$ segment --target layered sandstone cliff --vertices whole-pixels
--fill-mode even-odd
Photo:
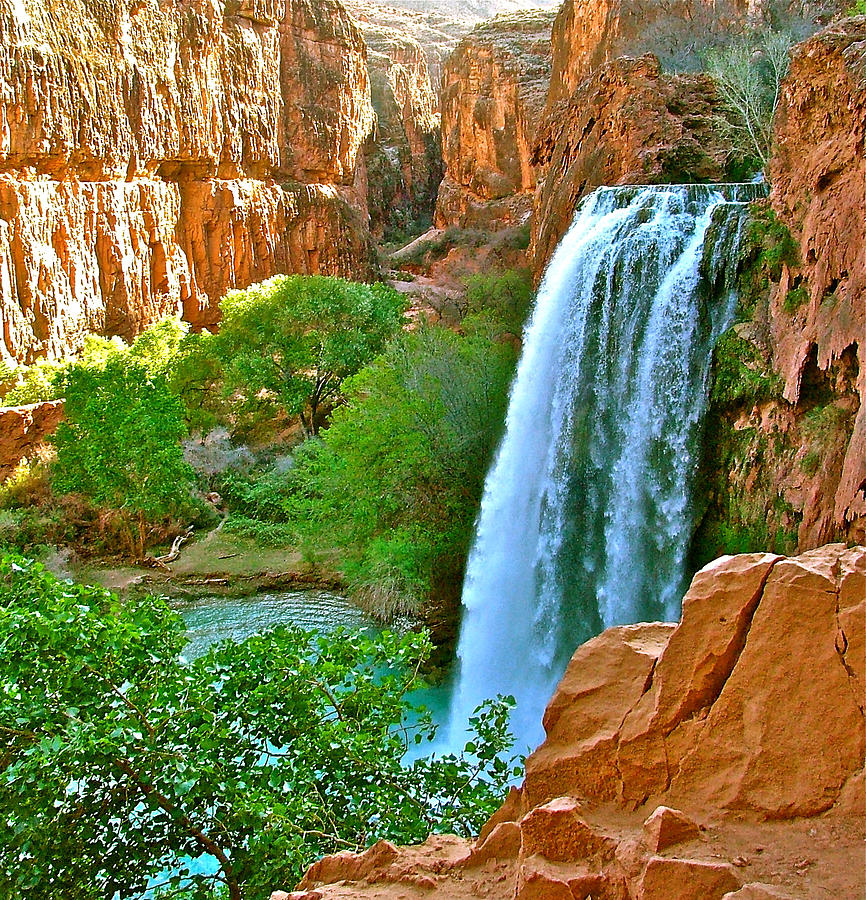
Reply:
[[[440,188],[436,214],[436,227],[452,225],[491,228],[523,222],[530,215],[537,174],[530,155],[539,117],[545,103],[550,75],[550,31],[553,18],[551,13],[533,12],[498,17],[477,27],[460,44],[446,63],[440,96],[445,177]]]
[[[580,199],[601,185],[678,183],[698,181],[707,182],[724,180],[727,149],[717,127],[718,102],[713,82],[704,75],[664,75],[657,58],[648,54],[637,59],[623,58],[606,64],[579,85],[569,98],[552,105],[538,131],[531,162],[544,176],[536,196],[532,244],[535,274],[539,277],[567,229]]]
[[[404,227],[416,221],[430,222],[442,173],[440,129],[437,99],[432,87],[424,51],[418,42],[399,31],[367,21],[360,25],[367,45],[372,101],[377,117],[376,139],[367,147],[368,202],[373,230],[380,235],[385,229]]]
[[[756,399],[749,395],[711,407],[704,467],[710,484],[708,513],[701,526],[700,542],[712,531],[746,534],[752,547],[808,549],[836,539],[866,540],[866,375],[862,361],[866,338],[866,227],[863,213],[866,190],[866,69],[866,17],[840,21],[794,48],[790,74],[785,83],[776,122],[775,152],[771,162],[772,192],[768,209],[760,213],[755,226],[763,236],[745,264],[754,284],[733,350],[743,375],[754,381],[757,372],[767,387]],[[710,538],[704,557],[715,555],[721,543]]]
[[[839,409],[850,417],[850,435],[839,472],[826,472],[819,494],[807,499],[803,539],[819,544],[835,525],[840,527],[866,514],[866,256],[866,15],[829,27],[794,50],[776,121],[776,150],[771,164],[772,204],[782,222],[788,225],[800,248],[799,265],[786,266],[772,300],[771,321],[774,362],[784,381],[784,398],[793,404],[803,403],[810,367],[828,382],[827,388],[843,402]],[[800,306],[785,302],[791,290],[801,289],[805,302]]]
[[[484,897],[506,900],[694,900],[857,897],[866,889],[866,875],[851,860],[862,857],[866,712],[866,549],[831,545],[793,559],[763,554],[721,558],[697,574],[685,599],[679,625],[643,624],[611,629],[578,649],[544,716],[546,740],[527,760],[525,779],[483,829],[476,843],[439,835],[418,848],[399,848],[382,841],[363,854],[338,854],[313,865],[296,893],[274,895],[304,900],[329,898]]]
[[[376,29],[388,29],[416,41],[424,52],[438,112],[438,95],[444,62],[459,42],[472,28],[475,23],[471,19],[450,13],[438,3],[434,2],[403,6],[398,2],[383,0],[344,0],[344,5],[365,31],[368,27]]]
[[[78,0],[61,4],[3,1],[0,8],[0,302],[3,356],[27,362],[39,354],[60,355],[76,347],[82,335],[92,331],[129,338],[160,316],[180,310],[196,325],[215,321],[215,305],[226,288],[245,285],[281,271],[322,272],[363,277],[372,273],[373,259],[365,225],[362,149],[373,128],[364,40],[350,17],[335,0],[238,0],[225,6],[212,0],[187,0],[169,7],[154,0],[109,0],[96,6]]]

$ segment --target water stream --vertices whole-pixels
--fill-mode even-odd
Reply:
[[[519,749],[540,742],[542,711],[576,646],[612,624],[677,619],[685,578],[686,555],[694,527],[692,496],[712,347],[733,318],[736,257],[749,202],[765,192],[761,185],[601,188],[583,201],[547,269],[524,339],[524,349],[512,388],[505,435],[488,475],[463,591],[463,616],[458,653],[459,670],[450,716],[450,744],[460,745],[469,714],[482,699],[499,693],[513,695],[518,702],[512,721]]]

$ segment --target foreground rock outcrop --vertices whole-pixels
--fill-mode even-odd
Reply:
[[[365,43],[356,25],[337,0],[245,0],[224,6],[211,0],[188,0],[168,7],[156,0],[54,3],[2,1],[0,12],[0,356],[21,361],[73,351],[84,334],[95,331],[130,338],[160,316],[180,310],[196,326],[213,323],[216,303],[228,287],[243,286],[282,271],[313,272],[370,277],[375,264],[366,224],[362,150],[373,129]]]
[[[296,893],[274,895],[305,900],[359,897],[484,897],[523,900],[715,900],[739,898],[854,898],[866,891],[866,872],[850,861],[862,858],[866,804],[863,776],[866,715],[866,548],[831,545],[792,559],[763,553],[721,558],[697,574],[685,598],[680,625],[644,624],[611,629],[578,649],[545,714],[546,741],[527,759],[524,784],[512,793],[473,843],[451,836],[434,836],[418,848],[397,848],[383,841],[361,855],[342,853],[312,866]]]
[[[439,189],[435,220],[437,227],[455,226],[492,229],[524,222],[530,216],[537,173],[530,154],[539,118],[545,103],[550,77],[550,32],[554,16],[550,12],[536,11],[501,16],[477,26],[458,46],[445,65],[440,99],[445,177]]]

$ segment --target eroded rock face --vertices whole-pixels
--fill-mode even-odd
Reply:
[[[831,545],[793,559],[760,554],[721,558],[697,574],[683,602],[683,617],[654,666],[651,683],[621,720],[592,769],[607,765],[616,774],[602,783],[577,764],[585,753],[584,743],[567,738],[567,728],[548,728],[548,739],[528,760],[524,791],[533,806],[557,791],[600,801],[615,797],[627,805],[641,806],[651,798],[671,797],[679,807],[749,810],[775,818],[816,815],[833,806],[847,781],[862,768],[864,759],[863,662],[839,620],[846,617],[855,643],[866,622],[866,549]],[[575,722],[592,715],[592,694],[582,695],[567,707]],[[578,660],[584,645],[569,668],[590,669],[588,659]]]
[[[446,63],[441,92],[442,135],[445,177],[440,188],[436,214],[436,227],[459,226],[492,229],[525,221],[530,214],[537,173],[530,154],[538,121],[545,102],[550,76],[550,31],[553,15],[545,12],[530,12],[498,17],[477,27],[461,42]]]
[[[396,30],[366,22],[361,25],[369,50],[368,55],[372,101],[377,117],[376,139],[367,148],[368,202],[373,230],[380,234],[384,229],[403,227],[420,220],[430,224],[442,173],[440,123],[437,98],[432,88],[424,51],[415,40]]]
[[[365,199],[359,155],[373,128],[364,40],[352,20],[336,0],[237,0],[224,7],[209,0],[192,0],[168,7],[156,0],[53,4],[4,1],[0,7],[0,155],[0,276],[4,356],[27,362],[39,354],[60,355],[75,348],[82,335],[91,330],[128,337],[161,316],[182,308],[195,323],[213,321],[213,308],[227,286],[243,286],[279,271],[318,271],[362,277],[371,275],[371,251],[364,233]],[[310,249],[314,233],[327,239]]]
[[[63,401],[51,401],[25,406],[0,408],[0,483],[10,476],[22,460],[30,458],[34,451],[54,433],[63,416]]]
[[[633,57],[651,53],[664,59],[668,70],[686,65],[692,69],[695,52],[707,46],[721,33],[744,20],[748,10],[746,0],[675,0],[669,3],[648,2],[644,0],[565,0],[557,16],[553,29],[553,65],[550,94],[550,106],[569,98],[589,75],[607,63],[621,57]],[[757,4],[748,4],[756,12]]]
[[[308,870],[299,898],[398,898],[415,886],[434,898],[488,897],[498,900],[667,900],[685,898],[858,896],[866,886],[860,867],[833,864],[841,845],[862,853],[862,810],[848,806],[852,789],[862,794],[866,711],[866,548],[830,545],[795,558],[758,554],[721,558],[697,574],[684,601],[681,624],[614,627],[577,650],[545,715],[546,741],[527,759],[525,780],[487,824],[476,843],[435,836],[419,847],[396,848],[382,842],[364,853],[330,856]]]
[[[866,176],[866,16],[840,21],[794,49],[790,72],[784,87],[775,127],[776,149],[771,163],[772,205],[781,220],[788,225],[800,246],[801,266],[783,269],[782,280],[772,299],[771,321],[774,362],[785,383],[785,400],[808,406],[809,374],[830,376],[833,369],[852,382],[860,399],[837,484],[828,484],[826,477],[806,503],[800,544],[814,545],[830,532],[866,515],[866,367],[863,354],[866,343],[866,218],[864,214]],[[806,289],[806,302],[792,311],[785,306],[788,292],[800,288]]]
[[[537,134],[531,163],[545,175],[536,196],[533,236],[534,269],[538,278],[571,222],[576,207],[582,197],[601,185],[674,183],[724,180],[726,150],[712,117],[718,110],[716,91],[710,79],[702,75],[664,75],[656,57],[649,55],[636,59],[619,59],[607,64],[580,84],[568,99],[555,104],[548,110]]]

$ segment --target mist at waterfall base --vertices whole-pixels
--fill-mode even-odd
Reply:
[[[692,500],[713,347],[734,316],[736,260],[749,203],[766,192],[762,185],[600,188],[582,202],[547,269],[524,338],[524,348],[511,393],[505,434],[487,478],[463,589],[457,677],[451,704],[448,741],[452,749],[463,745],[468,717],[482,700],[500,693],[517,699],[511,722],[518,750],[535,747],[543,739],[543,710],[576,647],[611,625],[677,619],[686,577],[686,556],[696,522]]]

